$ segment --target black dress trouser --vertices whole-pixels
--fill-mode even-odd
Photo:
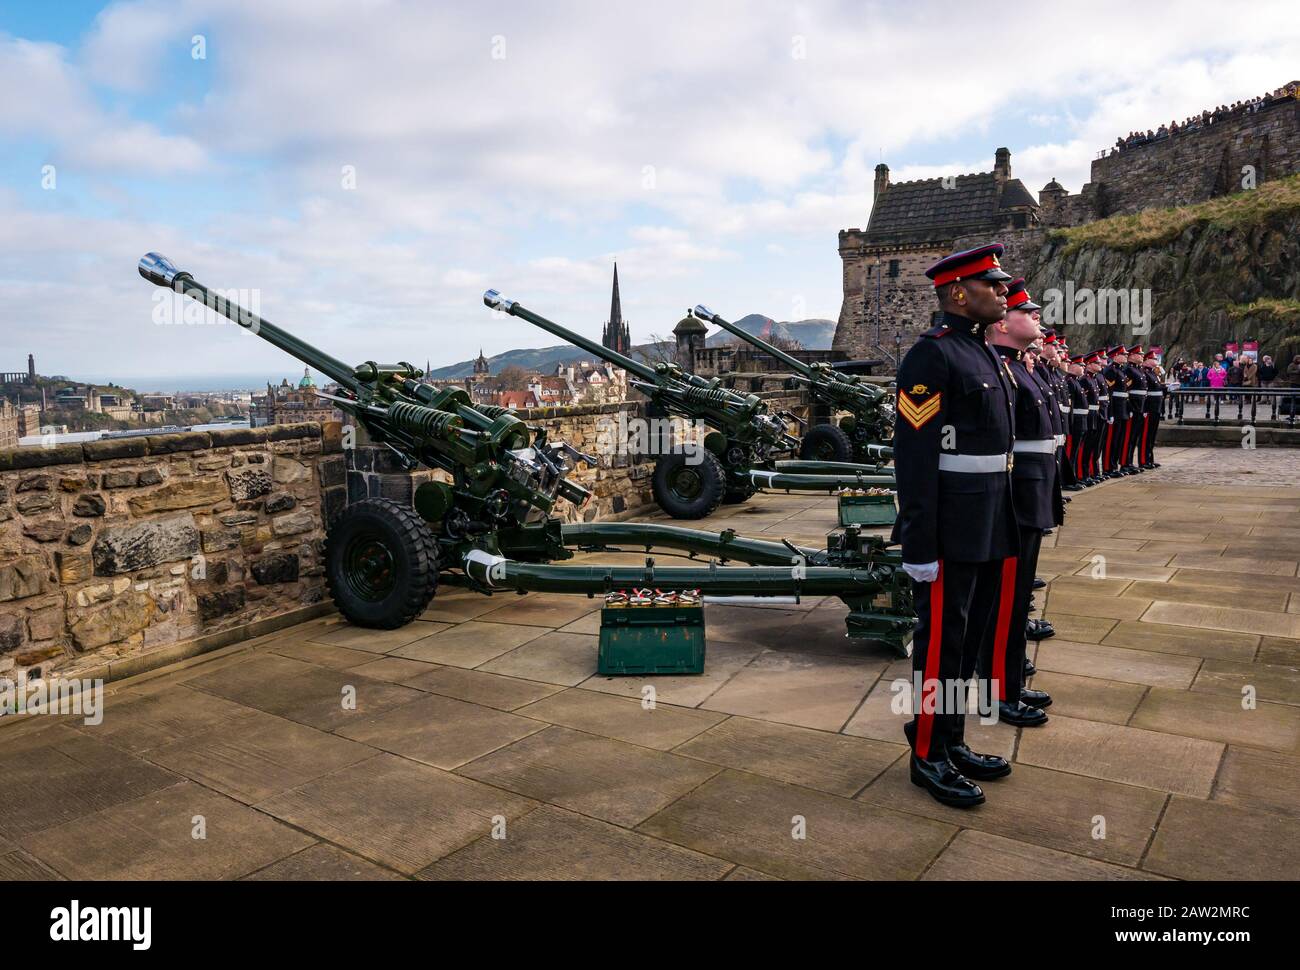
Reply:
[[[913,718],[903,729],[917,757],[934,762],[946,758],[949,746],[962,741],[966,693],[964,684],[974,676],[985,629],[994,609],[1004,560],[975,563],[940,560],[938,578],[932,583],[913,583],[918,621],[913,638]]]
[[[996,690],[990,688],[990,698],[1014,704],[1018,703],[1024,684],[1024,663],[1027,651],[1026,630],[1034,579],[1043,537],[1042,529],[1020,525],[1018,557],[1004,561],[995,598],[996,608],[991,611],[986,625],[977,668],[981,679],[996,682]]]

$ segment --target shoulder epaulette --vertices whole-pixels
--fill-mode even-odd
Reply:
[[[943,337],[953,332],[949,327],[940,325],[925,331],[921,334],[922,337],[939,338]]]

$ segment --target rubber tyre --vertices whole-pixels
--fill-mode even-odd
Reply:
[[[829,424],[821,424],[813,427],[804,435],[800,449],[800,458],[806,460],[849,462],[853,461],[853,445],[848,435],[839,427]]]
[[[328,531],[325,542],[326,576],[331,597],[342,615],[355,626],[392,630],[406,625],[421,614],[435,594],[438,577],[438,544],[424,520],[413,510],[386,499],[364,499],[347,507]]]
[[[744,503],[759,490],[755,487],[751,485],[739,488],[728,488],[724,493],[722,500],[722,504],[727,505],[732,505]]]
[[[657,504],[672,517],[683,519],[698,519],[710,515],[721,503],[726,487],[726,474],[717,458],[710,452],[701,450],[702,461],[688,465],[686,454],[678,453],[660,456],[656,462],[652,480],[652,491]],[[689,483],[695,486],[689,490],[683,488]]]

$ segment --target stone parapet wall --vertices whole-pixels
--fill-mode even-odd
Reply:
[[[0,679],[27,679],[99,668],[125,656],[142,654],[272,617],[326,598],[321,555],[325,521],[346,504],[345,470],[338,425],[309,424],[144,436],[0,451]]]

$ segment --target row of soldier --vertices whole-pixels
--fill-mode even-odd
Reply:
[[[1002,246],[994,243],[946,257],[927,270],[943,313],[941,322],[923,334],[900,364],[894,446],[899,511],[892,539],[902,547],[903,567],[914,583],[918,621],[913,640],[914,711],[904,730],[911,748],[910,779],[944,804],[968,808],[986,800],[979,782],[1005,777],[1013,770],[1006,758],[974,752],[965,742],[967,686],[979,680],[1002,722],[1029,729],[1045,726],[1052,697],[1027,685],[1034,671],[1025,643],[1054,634],[1048,622],[1030,619],[1038,558],[1044,536],[1063,523],[1068,492],[1152,467],[1163,384],[1155,355],[1135,346],[1071,356],[1064,336],[1042,329],[1040,311],[1024,284],[1001,269]]]

